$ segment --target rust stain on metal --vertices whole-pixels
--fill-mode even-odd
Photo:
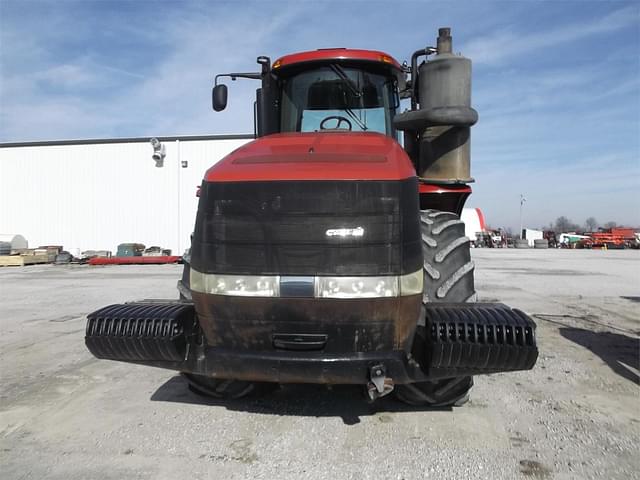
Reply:
[[[272,339],[273,334],[325,334],[329,337],[324,352],[343,352],[397,350],[404,350],[410,341],[414,326],[420,312],[420,295],[413,296],[375,299],[306,299],[294,298],[285,299],[234,297],[192,292],[201,327],[209,345],[221,347],[256,350],[273,350]]]

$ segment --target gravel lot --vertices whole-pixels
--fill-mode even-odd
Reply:
[[[462,408],[433,410],[412,409],[388,397],[369,406],[355,387],[288,386],[267,397],[224,403],[206,400],[188,391],[183,380],[170,371],[94,359],[83,346],[85,315],[105,304],[147,298],[174,298],[181,266],[43,266],[0,268],[0,471],[2,478],[64,479],[289,478],[359,478],[614,479],[640,478],[640,363],[640,251],[502,250],[473,250],[480,301],[500,301],[522,309],[536,318],[541,354],[534,371],[477,377],[471,401]]]

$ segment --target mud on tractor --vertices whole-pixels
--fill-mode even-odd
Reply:
[[[417,50],[403,66],[384,52],[347,49],[326,49],[286,55],[272,63],[268,57],[258,57],[260,72],[217,75],[212,95],[213,109],[221,112],[227,105],[227,87],[219,82],[220,77],[259,79],[255,105],[256,139],[231,153],[204,173],[190,254],[186,259],[179,300],[138,302],[107,306],[87,316],[86,345],[96,357],[182,371],[195,391],[222,398],[236,398],[287,383],[362,384],[371,400],[392,392],[408,404],[435,406],[460,405],[466,401],[475,375],[531,369],[538,358],[534,322],[523,312],[498,303],[476,303],[473,263],[460,214],[470,190],[470,128],[479,118],[471,105],[471,61],[453,53],[450,29],[441,28],[436,46]],[[400,114],[400,98],[410,99],[410,109]]]

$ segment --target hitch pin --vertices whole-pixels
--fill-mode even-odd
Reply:
[[[393,391],[394,387],[392,379],[386,377],[386,367],[382,364],[378,364],[370,367],[369,371],[370,381],[367,389],[370,399],[373,400],[386,395]]]

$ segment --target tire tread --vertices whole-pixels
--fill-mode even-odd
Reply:
[[[470,241],[465,235],[464,224],[455,213],[432,210],[426,210],[421,212],[420,224],[422,241],[424,286],[423,293],[423,303],[435,302],[442,303],[476,302],[477,298],[474,286],[473,275],[475,266],[470,254]],[[397,385],[395,391],[396,397],[408,404],[420,406],[442,407],[463,405],[469,398],[469,391],[473,384],[473,377],[466,376],[409,384]]]

